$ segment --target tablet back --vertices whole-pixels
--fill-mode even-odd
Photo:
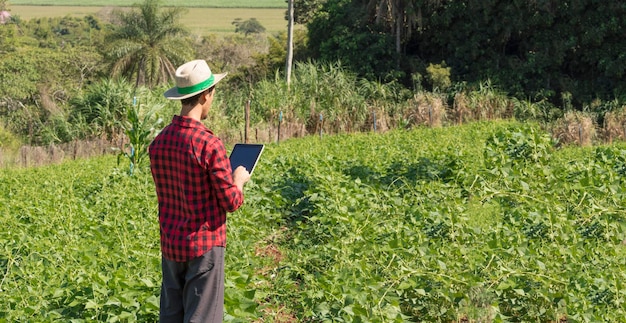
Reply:
[[[253,172],[264,149],[264,144],[245,144],[239,143],[234,146],[229,158],[231,164],[232,172],[239,166],[244,166],[248,172],[252,175]]]

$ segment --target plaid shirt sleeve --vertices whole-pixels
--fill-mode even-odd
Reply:
[[[218,141],[218,143],[212,146],[213,150],[210,154],[211,159],[208,164],[210,168],[210,181],[213,191],[221,209],[225,210],[227,212],[233,212],[239,208],[243,203],[243,193],[233,184],[232,171],[229,158],[221,141]]]

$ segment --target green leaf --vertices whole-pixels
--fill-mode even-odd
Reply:
[[[139,279],[143,282],[146,287],[150,288],[154,288],[155,286],[153,282],[152,281],[152,280],[145,278],[141,278],[143,279]]]
[[[85,304],[85,309],[98,309],[100,307],[99,304],[98,304],[92,300],[88,300]]]
[[[59,288],[55,289],[53,294],[52,297],[53,298],[57,298],[62,297],[65,293],[66,292],[62,289]]]
[[[146,299],[145,304],[147,309],[156,310],[158,310],[160,307],[160,299],[157,297],[153,295]]]

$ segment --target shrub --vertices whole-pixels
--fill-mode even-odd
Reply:
[[[17,137],[7,130],[0,123],[0,148],[2,149],[13,150],[17,150],[21,144],[21,141]]]
[[[14,135],[3,127],[0,122],[0,166],[11,164],[11,160],[13,160],[21,144],[20,140]]]
[[[428,74],[428,78],[431,83],[434,90],[439,90],[444,91],[451,86],[452,83],[450,79],[450,74],[451,68],[446,66],[445,61],[440,64],[430,64],[426,70]]]
[[[82,135],[82,137],[88,137],[93,135],[102,134],[106,135],[108,139],[114,139],[120,135],[123,131],[122,123],[126,118],[127,107],[132,103],[133,97],[133,88],[126,80],[122,79],[115,80],[109,79],[102,79],[102,80],[87,87],[86,91],[70,101],[71,108],[69,119],[70,123],[79,123],[84,122],[92,127],[91,131]]]

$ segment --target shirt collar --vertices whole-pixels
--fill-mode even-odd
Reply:
[[[174,115],[172,121],[172,123],[179,125],[177,126],[192,128],[203,128],[207,129],[205,125],[199,121],[189,117],[185,116]]]

